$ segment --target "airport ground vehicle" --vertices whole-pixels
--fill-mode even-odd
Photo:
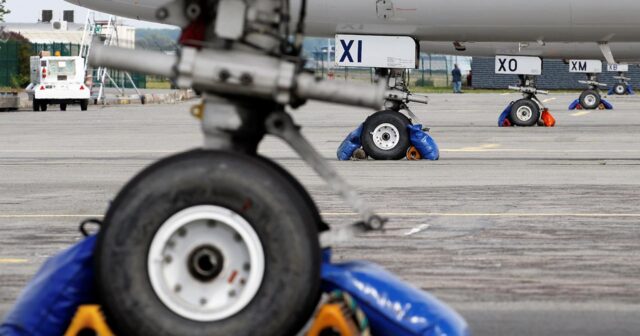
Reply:
[[[43,56],[33,56],[31,59],[31,83],[26,90],[32,102],[33,107],[33,111],[46,111],[49,105],[59,105],[62,111],[66,111],[68,105],[79,104],[82,111],[87,110],[90,97],[90,88],[85,85],[85,70],[83,58],[79,57]]]

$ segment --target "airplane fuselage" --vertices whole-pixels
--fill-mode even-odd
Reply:
[[[542,44],[535,42],[470,42],[461,44],[464,48],[456,48],[452,42],[427,41],[420,41],[420,47],[421,51],[427,53],[466,56],[481,56],[492,57],[496,55],[531,56],[536,56],[553,59],[594,59],[605,60],[602,52],[597,43],[590,42],[574,43],[566,43],[554,42]],[[640,43],[634,42],[616,42],[609,45],[617,63],[640,63]]]
[[[560,42],[593,42],[640,41],[640,21],[636,18],[640,10],[640,2],[632,0],[616,0],[605,2],[598,0],[453,0],[347,0],[308,0],[307,21],[307,35],[330,36],[337,33],[392,35],[409,35],[421,41],[533,41]],[[300,0],[291,3],[299,5]]]
[[[640,2],[635,0],[614,0],[606,2],[596,0],[395,0],[307,0],[307,36],[329,37],[337,33],[392,35],[404,35],[427,41],[535,41],[558,42],[640,42]],[[185,22],[179,13],[160,19],[157,14],[161,7],[181,7],[183,0],[66,0],[72,3],[121,16],[178,25]],[[297,15],[303,0],[290,0],[292,13]]]

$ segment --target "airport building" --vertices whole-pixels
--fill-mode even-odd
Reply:
[[[86,17],[79,20],[75,17],[75,13],[71,10],[62,12],[60,17],[55,20],[53,10],[42,10],[42,14],[38,22],[32,23],[5,23],[4,28],[5,32],[10,32],[17,33],[28,39],[31,44],[42,46],[49,46],[53,47],[59,45],[82,45],[86,26]],[[100,21],[96,19],[97,28],[95,33],[101,36],[103,39],[117,30],[117,43],[113,44],[124,48],[135,48],[136,38],[136,28],[122,23],[118,22],[115,27],[109,25],[108,20]],[[48,50],[54,52],[60,50]]]
[[[16,86],[16,81],[21,82],[20,74],[26,71],[20,67],[20,59],[24,63],[25,52],[31,56],[40,54],[44,50],[52,55],[69,56],[79,56],[82,44],[90,41],[88,37],[92,30],[97,38],[104,41],[110,36],[118,36],[112,40],[111,44],[118,47],[134,49],[136,45],[136,28],[116,20],[114,24],[110,24],[109,20],[91,16],[92,25],[88,25],[89,18],[76,18],[74,11],[63,11],[56,13],[51,10],[42,10],[41,15],[37,22],[21,23],[3,23],[3,29],[7,40],[0,43],[0,86]],[[145,87],[144,76],[135,75],[134,79],[139,87]],[[124,78],[118,72],[114,72],[111,76]],[[25,40],[20,39],[17,35],[22,36]]]

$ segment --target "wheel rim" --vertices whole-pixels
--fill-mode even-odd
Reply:
[[[389,123],[384,123],[377,126],[371,134],[373,138],[373,141],[376,147],[382,150],[391,150],[395,148],[400,141],[400,134],[397,128],[393,125]]]
[[[533,110],[528,106],[520,106],[516,111],[516,115],[518,119],[524,122],[528,121],[532,118],[533,114]]]
[[[245,308],[256,295],[263,281],[265,264],[264,251],[259,238],[251,225],[241,216],[226,208],[210,205],[202,205],[188,208],[177,213],[164,222],[153,238],[149,251],[147,263],[150,282],[155,293],[165,306],[178,315],[191,320],[206,322],[217,321],[230,317]]]
[[[596,104],[597,99],[595,95],[591,94],[588,95],[584,97],[586,98],[584,99],[587,106],[595,106]]]
[[[623,94],[625,91],[625,87],[624,87],[620,85],[619,84],[616,88],[616,93],[619,94]]]

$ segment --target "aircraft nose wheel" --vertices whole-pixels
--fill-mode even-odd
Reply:
[[[591,110],[598,108],[600,104],[602,99],[599,93],[595,90],[594,90],[588,89],[590,90],[584,90],[579,99],[580,104],[584,109]]]
[[[619,84],[621,83],[614,85],[614,90],[613,90],[616,95],[625,95],[627,92],[627,86],[624,84]]]
[[[512,106],[510,116],[510,120],[517,126],[527,127],[536,125],[540,117],[540,108],[537,103],[530,99],[525,99],[517,100]]]
[[[379,160],[398,160],[404,158],[410,145],[409,133],[406,127],[412,124],[406,116],[399,112],[390,110],[378,112],[372,115],[365,121],[362,134],[361,141],[363,148],[368,155],[374,159]]]
[[[143,171],[121,191],[107,213],[96,250],[96,275],[100,297],[109,324],[118,335],[247,335],[257,333],[267,335],[295,335],[311,317],[320,296],[320,252],[317,208],[309,202],[309,196],[286,172],[265,159],[229,152],[199,150],[164,159]]]

